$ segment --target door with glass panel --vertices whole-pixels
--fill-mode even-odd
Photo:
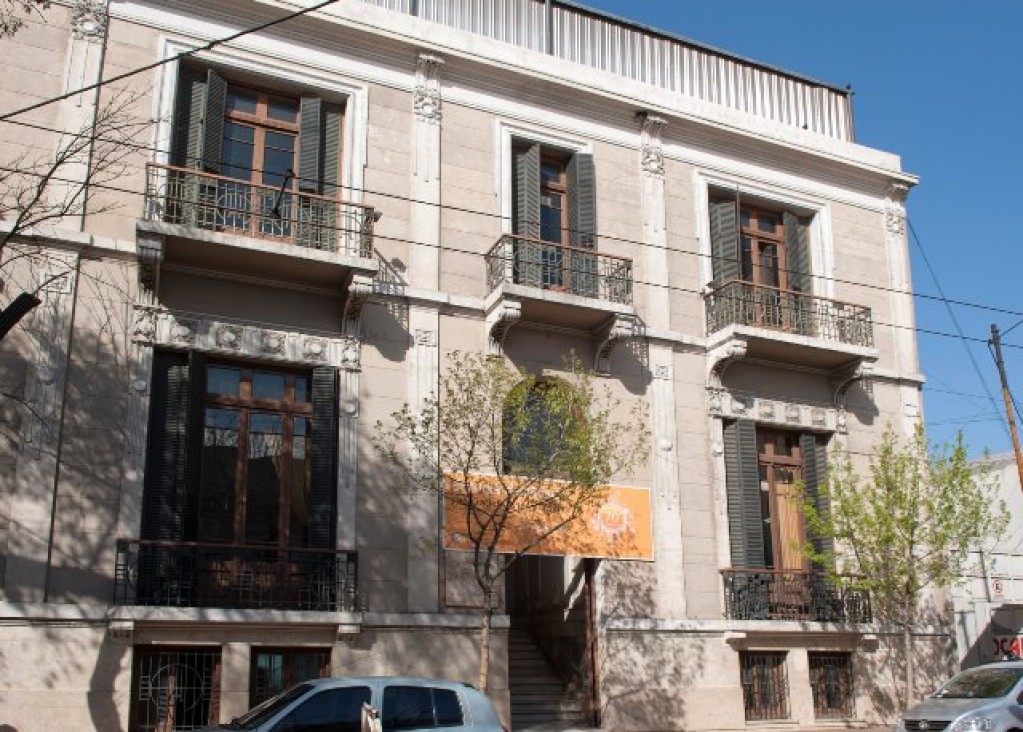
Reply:
[[[750,284],[744,299],[749,310],[747,323],[781,329],[787,326],[784,298],[788,285],[783,217],[781,213],[761,210],[743,205],[740,212],[740,280]]]
[[[207,566],[209,591],[234,593],[242,596],[221,598],[234,604],[261,604],[261,600],[277,597],[272,583],[284,583],[285,588],[293,569],[287,565],[288,549],[308,547],[309,533],[311,457],[311,406],[308,375],[253,367],[212,364],[207,366],[203,440],[200,469],[197,539],[202,544],[228,544],[234,548],[222,556],[222,566]]]

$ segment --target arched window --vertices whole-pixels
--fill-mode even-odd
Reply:
[[[580,429],[585,425],[584,410],[576,392],[568,382],[554,378],[536,379],[528,378],[518,384],[506,398],[503,419],[504,472],[542,477],[556,477],[570,474],[578,457],[578,449],[582,444]]]

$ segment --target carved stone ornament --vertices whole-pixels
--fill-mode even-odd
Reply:
[[[714,415],[719,415],[723,413],[723,407],[725,392],[721,389],[708,389],[709,409],[710,413]]]
[[[826,423],[826,413],[824,409],[820,408],[814,408],[811,412],[811,422],[813,427],[824,427]]]
[[[350,337],[344,339],[341,344],[341,367],[347,370],[359,370],[361,367],[361,342],[356,338]]]
[[[640,113],[640,117],[642,121],[641,134],[641,167],[646,174],[660,176],[664,175],[664,163],[662,143],[662,133],[666,123],[665,119],[646,113]]]
[[[785,421],[793,423],[799,423],[801,420],[802,410],[798,405],[792,404],[785,405]]]
[[[176,318],[171,329],[171,335],[174,342],[179,343],[191,343],[195,341],[198,328],[198,322],[192,319],[180,318]]]
[[[156,329],[157,325],[156,316],[156,312],[153,308],[147,307],[136,307],[134,312],[133,339],[138,342],[152,343],[156,336]]]
[[[240,350],[242,343],[243,330],[240,326],[223,324],[218,326],[215,332],[215,342],[217,347],[230,350]]]
[[[907,184],[899,182],[890,182],[886,190],[885,209],[885,224],[887,232],[892,235],[900,237],[906,234],[906,214],[904,205],[908,196],[909,188]]]
[[[503,351],[503,342],[508,331],[521,317],[521,301],[505,298],[498,301],[495,306],[486,314],[487,354],[494,356],[501,355]]]
[[[105,36],[108,23],[108,12],[104,0],[76,0],[72,10],[71,27],[74,39],[85,40],[101,39]]]
[[[260,334],[260,348],[263,353],[274,355],[283,355],[285,352],[287,340],[285,335],[274,331],[262,331]]]
[[[417,345],[428,346],[432,346],[436,345],[436,333],[434,330],[424,329],[416,329],[414,335],[414,341]]]
[[[307,360],[318,361],[326,361],[328,356],[328,351],[329,343],[325,339],[319,338],[307,338],[304,343],[303,348],[303,355]]]
[[[766,420],[773,421],[775,417],[775,404],[770,401],[765,401],[760,404],[759,415],[762,418]]]
[[[658,364],[654,366],[653,372],[653,376],[655,379],[666,380],[671,380],[673,376],[671,366],[668,364]]]
[[[638,323],[636,319],[631,316],[616,315],[595,334],[598,340],[595,358],[594,370],[599,374],[606,375],[610,373],[610,356],[614,346],[623,341],[632,338],[637,335]]]
[[[413,99],[413,107],[416,117],[423,121],[438,124],[441,119],[441,100],[439,76],[443,60],[436,56],[428,54],[421,54],[417,60],[416,77]]]

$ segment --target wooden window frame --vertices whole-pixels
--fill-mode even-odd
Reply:
[[[782,720],[790,718],[787,670],[787,651],[770,651],[748,650],[739,652],[740,674],[740,685],[742,689],[745,717],[746,721]],[[761,694],[766,688],[774,698],[774,701],[764,699]]]
[[[319,655],[321,661],[318,678],[328,678],[331,674],[331,649],[326,647],[253,647],[251,651],[250,668],[249,703],[251,708],[284,690],[309,679],[299,678],[294,672],[294,667],[288,668],[287,664],[297,657]],[[283,657],[285,667],[283,671],[284,676],[283,687],[279,690],[269,690],[268,695],[259,695],[256,680],[258,668],[258,658],[262,655],[279,655]]]
[[[247,472],[250,416],[254,413],[274,413],[283,417],[282,454],[290,455],[293,447],[293,421],[295,417],[306,417],[311,423],[313,412],[311,397],[312,375],[304,371],[216,361],[206,362],[207,375],[211,368],[235,369],[241,372],[239,394],[234,396],[206,393],[203,405],[203,428],[205,432],[205,412],[207,408],[224,408],[238,410],[244,416],[239,420],[238,443],[234,479],[235,503],[232,525],[233,545],[248,545],[244,539],[246,526]],[[278,499],[278,541],[267,548],[290,548],[290,470],[283,473]],[[253,376],[256,371],[285,376],[285,393],[283,399],[259,399],[251,396]],[[295,397],[295,380],[305,376],[309,394],[307,402],[298,402]],[[200,512],[198,534],[202,540],[202,516]],[[200,483],[198,500],[201,506],[203,487]],[[311,439],[311,431],[305,438]]]
[[[783,291],[788,290],[788,271],[787,254],[785,245],[784,212],[742,204],[739,208],[738,226],[740,239],[739,246],[739,279],[764,287],[770,287]],[[775,244],[778,252],[778,285],[770,285],[763,283],[760,244]],[[743,279],[741,246],[743,238],[749,238],[751,243],[751,279]],[[757,226],[762,217],[770,216],[777,220],[772,231],[763,231]],[[744,213],[750,217],[749,226],[742,223]]]
[[[774,473],[775,468],[791,470],[797,475],[797,481],[803,478],[804,463],[799,438],[801,433],[787,430],[764,428],[758,426],[756,431],[757,437],[758,471],[766,467],[769,496],[768,507],[769,513],[772,556],[770,564],[772,568],[787,571],[805,571],[809,569],[809,563],[804,553],[800,567],[778,567],[779,560],[784,554],[783,541],[787,541],[790,537],[782,535],[779,518],[782,514]],[[776,440],[780,435],[793,441],[792,455],[780,455],[775,453]],[[800,510],[796,529],[800,540],[805,541],[807,534],[805,515]]]
[[[228,96],[234,91],[244,92],[256,96],[256,113],[252,114],[225,108],[225,120],[243,125],[254,129],[253,154],[252,168],[248,179],[236,179],[264,186],[262,181],[266,132],[271,131],[293,134],[295,141],[291,171],[296,170],[300,147],[301,103],[297,98],[258,90],[251,87],[228,83]],[[268,110],[271,100],[285,100],[296,105],[296,122],[292,123],[270,117]],[[295,189],[297,176],[292,175],[289,189]]]
[[[837,652],[807,651],[810,683],[812,691],[815,719],[852,719],[855,715],[855,692],[852,656],[851,652]],[[828,682],[821,678],[825,668],[830,667],[837,668],[839,677],[838,693],[840,697],[837,705],[828,705],[824,687]]]

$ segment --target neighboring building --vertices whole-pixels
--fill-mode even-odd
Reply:
[[[1013,655],[1023,658],[1023,517],[1023,497],[1015,455],[1011,452],[988,456],[972,461],[974,474],[997,488],[995,497],[1004,503],[1008,523],[1003,535],[978,552],[962,585],[953,589],[952,596],[957,647],[957,659],[960,665],[967,667]]]
[[[652,530],[652,557],[629,560],[529,557],[509,577],[494,642],[491,695],[519,729],[538,714],[601,722],[604,729],[761,729],[878,723],[897,712],[890,659],[899,637],[873,622],[868,597],[834,589],[793,547],[805,534],[793,490],[800,479],[814,490],[830,448],[841,442],[861,463],[887,424],[908,434],[921,412],[904,202],[916,178],[902,171],[899,157],[854,142],[850,92],[557,0],[349,0],[210,48],[205,44],[293,12],[297,3],[272,0],[56,0],[46,16],[7,40],[2,110],[18,108],[165,58],[171,61],[109,86],[47,105],[0,127],[0,153],[52,153],[60,141],[45,130],[79,130],[121,87],[137,94],[132,113],[155,122],[121,178],[93,187],[89,213],[32,231],[4,251],[2,305],[26,289],[43,301],[2,343],[3,442],[0,446],[0,721],[12,729],[182,730],[235,715],[295,679],[324,674],[420,674],[474,680],[479,622],[464,554],[442,550],[437,500],[407,493],[372,448],[373,425],[403,404],[422,405],[452,350],[484,350],[528,369],[556,374],[571,349],[592,363],[624,408],[648,405],[653,446],[646,465],[615,480],[644,498],[625,518]],[[943,636],[918,638],[924,675],[944,675]],[[58,184],[82,180],[75,167]]]

